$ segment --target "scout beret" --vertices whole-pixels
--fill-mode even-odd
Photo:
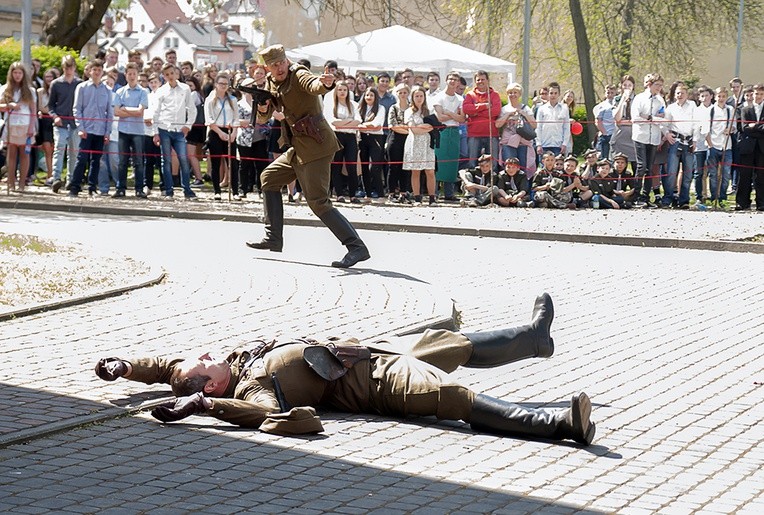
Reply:
[[[586,151],[584,155],[585,157],[589,157],[590,155],[595,154],[595,155],[598,153],[596,149],[590,149]]]
[[[570,154],[563,160],[566,161],[572,161],[578,163],[578,160],[574,155]]]
[[[602,166],[606,165],[611,166],[611,162],[607,159],[602,159],[597,162],[597,166]]]
[[[286,54],[283,45],[278,44],[276,45],[272,45],[258,52],[262,58],[265,64],[268,65],[278,62],[286,58]]]
[[[626,162],[628,162],[628,156],[625,154],[621,152],[619,152],[613,155],[613,161],[617,161],[617,160],[621,159]]]
[[[511,157],[505,160],[505,164],[506,166],[511,165],[515,165],[519,166],[520,164],[520,162],[518,158],[516,157]]]
[[[491,161],[492,157],[490,154],[482,154],[478,159],[478,163],[482,163],[487,161]]]

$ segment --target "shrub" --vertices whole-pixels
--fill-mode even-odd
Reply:
[[[84,68],[85,60],[79,56],[79,52],[74,50],[62,47],[41,45],[36,45],[31,48],[32,58],[39,59],[41,63],[41,74],[49,68],[54,67],[61,69],[61,60],[66,54],[70,54],[76,58],[78,65],[78,70],[81,74]],[[8,38],[0,42],[0,82],[4,83],[7,76],[8,69],[13,62],[21,60],[21,42],[12,38]]]

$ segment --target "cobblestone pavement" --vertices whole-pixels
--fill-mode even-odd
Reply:
[[[381,417],[324,413],[325,434],[303,438],[274,437],[198,417],[163,427],[145,414],[89,425],[0,449],[0,511],[24,513],[97,512],[101,513],[268,512],[320,513],[569,512],[764,512],[764,438],[761,433],[764,393],[764,309],[755,289],[764,281],[762,255],[362,231],[374,256],[357,269],[342,272],[324,265],[343,252],[326,229],[287,227],[284,254],[253,253],[240,243],[262,229],[242,223],[102,218],[80,215],[1,211],[0,229],[64,238],[123,253],[167,269],[165,283],[95,303],[0,323],[0,347],[6,362],[0,374],[0,436],[125,405],[167,394],[167,387],[100,382],[91,371],[96,358],[110,355],[175,354],[213,345],[231,347],[259,336],[350,334],[366,338],[397,329],[443,311],[443,302],[454,297],[466,330],[485,329],[527,321],[534,296],[545,289],[555,298],[555,356],[491,369],[459,369],[455,376],[475,390],[533,406],[564,406],[571,394],[584,389],[592,397],[598,434],[592,447],[476,435],[461,423],[436,424],[432,419],[387,420]],[[83,263],[83,273],[97,273],[97,263]]]

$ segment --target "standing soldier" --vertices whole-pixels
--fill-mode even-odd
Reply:
[[[369,251],[351,224],[332,204],[329,198],[330,166],[335,152],[341,148],[332,129],[322,114],[322,103],[320,97],[333,89],[335,78],[332,74],[313,75],[305,66],[290,63],[282,45],[273,45],[260,52],[269,71],[264,88],[273,97],[272,108],[281,111],[283,116],[279,145],[292,145],[263,171],[261,179],[265,214],[265,237],[262,241],[245,243],[251,248],[281,252],[283,245],[283,201],[281,193],[282,187],[297,179],[300,183],[309,207],[349,250],[343,259],[332,263],[334,267],[347,268],[370,258]]]

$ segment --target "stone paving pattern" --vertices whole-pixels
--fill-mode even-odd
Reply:
[[[390,420],[375,416],[322,413],[326,433],[304,438],[275,437],[199,417],[164,427],[145,414],[85,426],[0,449],[0,511],[19,513],[125,513],[244,512],[337,513],[614,512],[625,513],[764,513],[764,438],[761,433],[764,393],[764,310],[757,289],[764,281],[764,258],[759,254],[677,250],[364,231],[374,257],[357,269],[342,272],[325,265],[343,252],[327,230],[287,226],[284,254],[256,253],[242,246],[243,240],[261,235],[260,226],[226,222],[167,220],[2,210],[0,229],[78,241],[101,249],[122,252],[168,271],[164,283],[103,301],[0,323],[0,347],[6,362],[0,373],[0,436],[168,394],[167,387],[100,382],[91,371],[98,356],[183,353],[212,346],[233,347],[260,336],[344,334],[370,338],[442,313],[444,304],[455,298],[466,332],[527,321],[534,296],[545,289],[555,298],[555,356],[491,369],[459,369],[454,376],[474,390],[533,406],[562,407],[573,393],[584,389],[592,397],[598,434],[590,448],[474,434],[462,423],[436,423],[434,419]],[[683,218],[671,226],[670,213],[659,212],[655,219],[681,233]],[[381,207],[399,218],[410,216],[407,211]],[[83,263],[83,273],[96,273],[98,264]],[[615,217],[599,217],[598,226]],[[710,213],[690,213],[700,220]]]

